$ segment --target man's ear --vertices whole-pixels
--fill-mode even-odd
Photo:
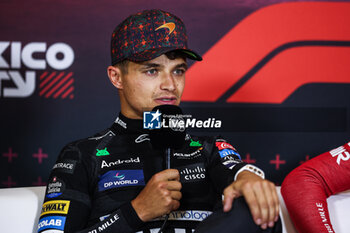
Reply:
[[[113,85],[118,89],[123,89],[122,80],[122,73],[120,69],[120,68],[113,66],[109,66],[107,69],[107,73],[110,80]]]

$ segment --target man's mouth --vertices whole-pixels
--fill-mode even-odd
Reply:
[[[175,97],[162,97],[155,99],[156,102],[160,104],[175,104],[177,100],[177,98]]]

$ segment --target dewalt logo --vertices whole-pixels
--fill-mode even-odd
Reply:
[[[41,215],[52,214],[67,214],[69,209],[70,201],[60,200],[56,200],[52,201],[49,201],[44,203],[42,208]]]

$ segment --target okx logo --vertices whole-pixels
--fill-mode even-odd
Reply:
[[[146,129],[160,129],[161,127],[161,114],[158,109],[155,113],[155,111],[145,112],[143,114],[143,128]]]
[[[19,42],[0,41],[0,96],[4,98],[25,98],[31,96],[34,92],[36,88],[38,78],[39,80],[39,96],[46,98],[74,98],[73,92],[74,88],[73,83],[74,81],[72,72],[66,71],[74,62],[74,51],[67,43],[55,43],[49,46],[44,42],[32,42],[25,45]]]

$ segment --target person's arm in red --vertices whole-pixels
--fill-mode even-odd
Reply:
[[[327,197],[349,189],[350,189],[350,142],[342,146],[322,154],[306,162],[292,171],[286,178],[283,183],[281,188],[281,192],[292,220],[297,230],[301,233],[311,233],[334,232],[329,216],[327,202]]]

